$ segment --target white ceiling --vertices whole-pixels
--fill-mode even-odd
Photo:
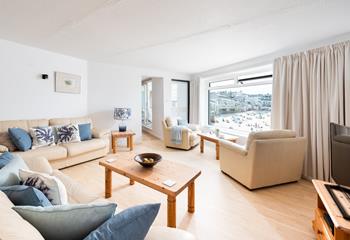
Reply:
[[[25,44],[93,61],[155,68],[185,73],[194,73],[264,55],[303,44],[350,32],[350,0],[344,0],[30,0],[0,0],[0,38],[6,39]]]

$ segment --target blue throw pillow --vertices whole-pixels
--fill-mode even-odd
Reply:
[[[32,145],[32,141],[30,136],[24,129],[18,128],[9,128],[8,131],[10,138],[14,145],[21,151],[26,151],[30,149]]]
[[[0,169],[7,165],[14,157],[10,152],[4,152],[4,153],[0,155]]]
[[[91,126],[90,122],[85,124],[80,124],[78,125],[79,129],[79,133],[81,140],[81,141],[90,140],[92,139]]]
[[[13,185],[15,186],[1,187],[0,186],[0,190],[5,193],[12,203],[17,206],[17,205],[38,206],[46,207],[47,206],[52,206],[52,205],[45,195],[39,190],[33,187],[31,187],[23,185]]]
[[[84,240],[112,240],[116,239],[129,240],[143,240],[148,233],[149,229],[158,213],[161,204],[147,204],[134,207],[127,209],[116,215],[111,218],[94,231],[89,234]]]
[[[7,165],[0,169],[0,186],[6,186],[19,185],[20,183],[19,173],[19,169],[29,169],[25,162],[24,161],[21,157],[17,155],[12,155],[14,156]]]
[[[115,214],[116,204],[112,203],[97,203],[93,204],[82,204],[60,205],[45,207],[17,206],[11,208],[16,211],[20,216],[26,220],[38,230],[45,239],[52,240],[60,240],[64,239],[75,240],[82,240],[98,227],[109,219]]]

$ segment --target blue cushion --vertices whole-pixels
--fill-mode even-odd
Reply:
[[[23,185],[13,185],[15,186],[0,187],[0,190],[5,193],[10,200],[14,205],[18,205],[37,206],[52,206],[52,205],[45,195],[39,190],[35,188]]]
[[[60,240],[64,239],[75,240],[79,240],[83,239],[91,232],[113,216],[117,205],[113,203],[97,203],[95,204],[83,204],[59,205],[48,207],[17,206],[11,208],[14,210],[38,230],[45,239],[54,240]]]
[[[14,145],[21,151],[26,151],[30,149],[32,145],[32,141],[30,135],[24,130],[20,128],[9,128],[8,131],[10,138]]]
[[[80,124],[78,125],[79,129],[79,133],[81,140],[81,141],[90,140],[92,139],[91,126],[90,122],[85,124]]]
[[[130,208],[125,210],[111,218],[94,231],[89,234],[84,240],[112,240],[116,239],[127,240],[143,240],[148,232],[150,227],[158,213],[161,204],[147,204]]]
[[[10,161],[10,160],[14,158],[14,156],[9,152],[4,152],[4,153],[0,155],[0,169],[7,165]]]
[[[20,183],[19,173],[19,169],[29,169],[25,162],[24,161],[21,157],[17,155],[13,155],[14,157],[15,158],[11,159],[9,163],[2,168],[0,170],[0,186],[6,186],[19,185]]]

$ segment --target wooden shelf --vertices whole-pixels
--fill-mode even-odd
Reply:
[[[312,223],[313,223],[313,228],[317,236],[317,239],[322,240],[350,240],[350,221],[343,218],[336,204],[330,195],[325,186],[325,184],[330,184],[330,183],[317,180],[312,180],[314,186],[318,194],[317,207],[315,211],[315,218]],[[332,230],[325,220],[324,215],[326,213],[329,215],[334,225],[333,234]]]

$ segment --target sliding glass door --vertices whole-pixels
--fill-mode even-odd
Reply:
[[[172,80],[171,85],[171,114],[173,117],[181,119],[187,122],[189,122],[189,81],[179,80]]]

